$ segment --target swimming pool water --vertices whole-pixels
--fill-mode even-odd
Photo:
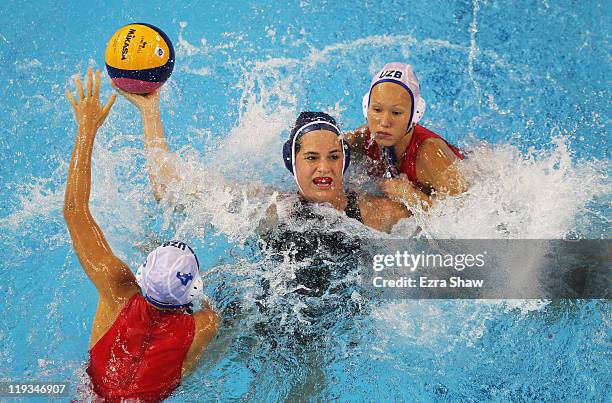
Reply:
[[[251,182],[294,192],[295,185],[282,166],[280,148],[290,124],[301,109],[323,109],[333,113],[345,130],[363,124],[360,102],[373,72],[389,61],[407,61],[415,67],[428,106],[423,123],[469,151],[470,159],[465,166],[474,186],[466,196],[440,204],[426,217],[414,217],[428,236],[442,238],[561,238],[570,234],[588,238],[609,238],[610,9],[605,2],[541,1],[342,1],[152,2],[139,0],[92,6],[90,2],[37,3],[10,0],[0,11],[0,117],[2,125],[0,164],[0,261],[0,379],[69,380],[73,391],[83,382],[90,328],[97,296],[75,257],[62,216],[63,190],[76,128],[64,92],[74,74],[84,73],[89,64],[102,69],[105,43],[118,26],[139,20],[161,27],[175,43],[176,67],[162,94],[162,115],[168,142],[184,159],[183,175],[204,188],[209,197],[178,215],[154,203],[145,171],[138,113],[125,100],[119,99],[98,135],[93,162],[92,210],[116,253],[134,269],[151,246],[167,237],[180,236],[196,247],[214,303],[228,311],[239,305],[195,372],[170,400],[272,401],[286,399],[361,401],[365,400],[474,401],[488,400],[607,401],[610,395],[610,313],[608,301],[378,301],[349,296],[361,309],[357,316],[342,315],[328,328],[315,328],[321,335],[309,348],[296,345],[292,336],[295,326],[313,327],[318,323],[299,323],[287,313],[300,309],[285,294],[274,294],[275,320],[289,320],[275,337],[281,343],[275,347],[255,330],[256,323],[267,318],[254,308],[263,263],[240,246],[251,244],[262,199],[240,204],[220,186],[221,174],[231,181]],[[266,263],[271,275],[284,276],[289,268]],[[412,223],[403,223],[396,234],[411,234]],[[103,85],[103,99],[112,94],[108,82]]]

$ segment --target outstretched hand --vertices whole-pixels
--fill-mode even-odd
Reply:
[[[76,90],[78,97],[78,102],[73,96],[70,90],[66,88],[66,96],[72,105],[77,123],[79,127],[88,128],[96,130],[102,125],[108,114],[116,98],[116,93],[111,96],[103,108],[99,100],[100,88],[100,71],[96,69],[95,80],[93,77],[93,71],[90,67],[87,72],[86,93],[83,89],[83,85],[79,75],[75,79]]]
[[[156,89],[150,93],[141,95],[142,94],[135,94],[126,92],[122,90],[113,83],[112,85],[115,90],[138,108],[142,113],[154,107],[158,106],[161,87]]]

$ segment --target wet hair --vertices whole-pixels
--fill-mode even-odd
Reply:
[[[305,111],[307,112],[301,112],[296,120],[294,125],[291,131],[290,139],[292,139],[301,128],[310,123],[318,121],[323,122],[329,123],[330,124],[321,123],[312,126],[317,127],[312,130],[329,130],[339,135],[340,134],[335,127],[337,124],[335,119],[326,113],[317,111],[318,112]]]
[[[330,123],[332,125],[337,126],[336,120],[329,115],[323,112],[313,112],[308,111],[304,112],[301,112],[296,120],[291,132],[290,139],[293,139],[299,129],[303,127],[309,123],[317,121],[322,121]],[[327,130],[340,134],[332,127],[323,123],[320,124],[314,125],[312,126],[317,127],[312,130]],[[295,150],[296,156],[299,152],[301,147],[301,136],[295,140]]]

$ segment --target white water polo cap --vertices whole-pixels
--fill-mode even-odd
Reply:
[[[151,252],[144,263],[140,266],[136,274],[136,279],[146,299],[155,306],[161,308],[178,308],[190,306],[193,299],[203,295],[203,284],[199,269],[199,265],[196,255],[188,245],[180,241],[173,240],[166,242]]]
[[[415,124],[419,122],[423,116],[426,108],[426,101],[421,97],[419,82],[413,70],[411,65],[406,64],[399,62],[386,63],[382,70],[375,74],[372,79],[369,90],[363,97],[362,105],[364,117],[367,119],[367,115],[370,102],[372,89],[377,85],[386,82],[390,82],[398,84],[407,90],[412,100],[410,119],[408,125],[408,130]]]

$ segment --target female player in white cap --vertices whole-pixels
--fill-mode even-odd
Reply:
[[[75,144],[69,169],[65,196],[64,215],[77,255],[85,272],[98,290],[99,300],[93,323],[90,342],[90,361],[87,371],[91,379],[94,391],[105,400],[116,401],[131,399],[139,401],[162,401],[179,385],[183,376],[194,367],[195,363],[218,329],[219,317],[208,307],[192,314],[191,302],[203,293],[197,258],[189,246],[179,241],[167,242],[150,253],[135,277],[126,264],[114,255],[89,209],[89,205],[92,149],[97,131],[106,118],[115,99],[114,94],[103,108],[99,101],[100,81],[99,70],[93,79],[93,72],[89,68],[85,92],[79,77],[75,78],[78,100],[67,89],[66,94],[73,107],[78,128]]]
[[[346,136],[356,157],[361,155],[368,160],[368,173],[390,179],[381,183],[381,188],[386,195],[394,199],[403,199],[414,191],[415,186],[427,194],[434,192],[453,195],[464,192],[467,188],[467,183],[458,170],[455,162],[464,158],[460,151],[435,133],[418,124],[424,113],[426,104],[421,95],[419,82],[410,65],[396,62],[386,64],[372,79],[369,90],[363,98],[362,107],[367,124]]]

